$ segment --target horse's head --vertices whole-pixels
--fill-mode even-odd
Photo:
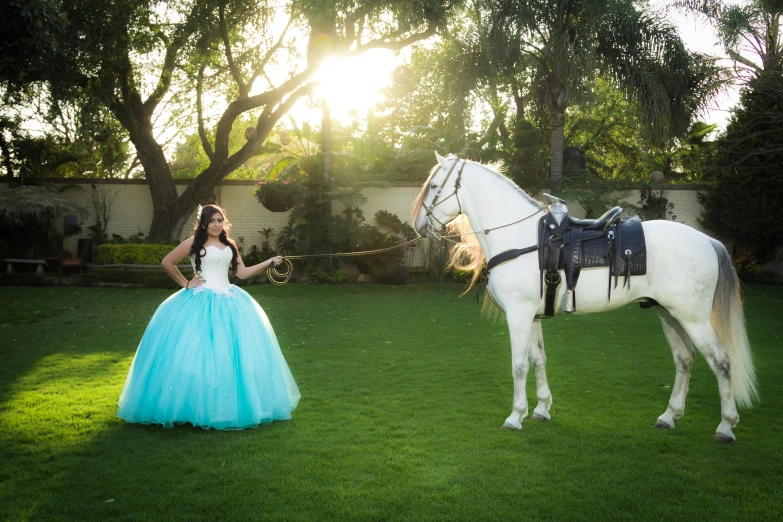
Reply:
[[[413,205],[411,220],[414,229],[421,235],[425,237],[433,237],[432,232],[439,232],[463,211],[459,199],[459,191],[463,170],[466,162],[455,157],[444,158],[435,152],[438,163],[431,171]]]

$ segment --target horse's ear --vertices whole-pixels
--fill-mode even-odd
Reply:
[[[442,167],[447,168],[448,168],[448,160],[440,155],[436,152],[435,153],[438,162]]]

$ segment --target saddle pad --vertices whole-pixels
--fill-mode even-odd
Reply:
[[[630,257],[630,275],[642,275],[646,274],[646,247],[644,234],[641,221],[637,215],[620,221],[616,232],[617,236],[612,275],[623,275],[627,272],[626,261],[627,257]],[[626,256],[626,252],[630,252],[629,256]]]
[[[626,275],[626,263],[625,252],[630,249],[631,267],[630,275],[646,275],[646,251],[644,234],[641,221],[638,216],[621,219],[617,225],[612,225],[607,230],[594,230],[582,231],[581,242],[580,269],[590,268],[611,267],[611,275]],[[570,228],[562,234],[564,247],[559,251],[558,270],[571,270],[571,233]],[[543,270],[548,264],[549,249],[542,248],[539,252],[540,265]]]

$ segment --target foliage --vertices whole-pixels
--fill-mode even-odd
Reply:
[[[718,71],[712,58],[687,52],[675,27],[645,11],[638,3],[627,0],[595,3],[576,0],[561,2],[508,0],[499,2],[479,2],[486,14],[478,30],[478,45],[481,59],[477,61],[477,77],[489,83],[499,77],[507,81],[517,105],[528,103],[539,108],[533,114],[541,114],[541,106],[547,110],[552,131],[551,176],[553,181],[560,179],[564,144],[563,131],[567,109],[571,103],[589,100],[591,96],[589,86],[600,70],[628,98],[634,100],[645,132],[652,138],[680,135],[715,88]]]
[[[3,36],[2,53],[0,53],[0,85],[6,95],[12,94],[31,82],[43,80],[46,76],[46,72],[57,59],[59,48],[58,38],[66,31],[66,24],[59,10],[59,2],[55,0],[5,0],[0,5],[0,31]]]
[[[101,245],[97,248],[99,264],[133,264],[152,265],[159,264],[166,255],[171,252],[172,248],[167,245],[143,243],[115,244],[106,243]]]
[[[677,216],[674,213],[675,204],[667,199],[661,189],[644,188],[639,191],[640,198],[639,202],[643,211],[640,217],[643,219],[667,219],[676,220]]]
[[[270,236],[274,232],[274,228],[270,227],[266,227],[259,231],[264,238],[260,248],[256,245],[252,245],[247,253],[240,249],[245,265],[248,266],[254,265],[276,256],[276,251],[271,247]]]
[[[59,101],[39,98],[47,96],[47,89],[40,87],[26,89],[25,93],[6,100],[0,107],[0,145],[4,170],[8,175],[18,177],[23,184],[26,178],[39,177],[127,177],[137,164],[130,161],[129,145],[126,131],[104,111],[95,108],[89,101],[82,98],[71,101]],[[31,115],[29,105],[35,105]],[[31,128],[38,130],[32,133]]]
[[[642,209],[636,205],[620,199],[621,195],[629,190],[633,185],[625,181],[617,181],[603,180],[589,170],[582,169],[573,163],[568,163],[564,169],[564,174],[561,180],[558,196],[562,198],[577,201],[583,208],[585,212],[585,218],[592,219],[600,217],[605,211],[616,206],[622,206],[626,214],[639,214]]]
[[[334,271],[331,275],[323,271],[314,271],[310,274],[313,279],[318,282],[324,284],[338,284],[344,282],[346,279],[346,273],[342,270],[339,269]]]
[[[426,134],[427,129],[437,129],[442,136],[447,128],[450,134],[435,150],[443,154],[450,152],[457,153],[460,148],[459,139],[475,123],[472,109],[477,99],[471,94],[472,78],[464,65],[465,50],[459,40],[460,30],[460,15],[450,19],[450,25],[457,30],[449,32],[446,38],[427,46],[414,46],[408,63],[400,68],[405,79],[396,81],[383,92],[384,98],[375,110],[368,116],[367,135],[377,137],[378,141],[389,147],[399,148],[401,154],[424,147],[420,145],[411,147],[412,142],[420,138],[415,135]]]
[[[312,255],[340,252],[347,253],[389,248],[399,244],[404,238],[412,238],[415,234],[409,226],[401,222],[397,216],[381,210],[375,216],[376,222],[380,228],[366,224],[363,210],[355,203],[361,203],[367,200],[361,193],[361,187],[338,188],[331,184],[321,185],[321,192],[312,187],[303,206],[296,207],[292,210],[287,223],[277,235],[276,243],[278,250],[287,254]],[[356,263],[362,273],[380,273],[400,264],[405,253],[400,249],[387,252],[363,256],[352,256],[351,261]],[[322,210],[324,202],[333,200],[347,204],[338,215],[326,215]],[[315,259],[306,261],[306,269],[310,271],[321,265],[321,260]]]
[[[290,181],[286,179],[261,180],[255,185],[254,194],[259,203],[268,205],[273,201],[282,199],[290,202],[290,204],[301,208],[304,208],[307,194],[307,187],[303,184],[297,181]]]
[[[172,177],[179,179],[194,179],[209,166],[211,159],[203,147],[202,139],[198,132],[194,131],[185,137],[183,141],[176,144],[172,161],[170,166]],[[226,179],[257,179],[264,174],[264,169],[278,157],[292,153],[279,143],[280,133],[274,130],[259,149],[257,155],[253,156],[226,177]],[[230,151],[237,151],[249,142],[248,135],[255,132],[256,118],[253,114],[243,114],[234,121],[228,139],[228,147]],[[215,140],[215,129],[206,129],[207,140]]]
[[[739,107],[735,109],[725,132],[718,140],[714,167],[711,179],[713,183],[701,199],[704,206],[703,222],[705,226],[730,239],[740,248],[754,253],[761,262],[771,259],[777,250],[783,246],[783,237],[780,233],[780,224],[783,219],[783,160],[783,74],[783,63],[781,69],[766,72],[751,81],[742,93]],[[776,92],[778,96],[769,95]]]
[[[747,82],[760,75],[780,68],[783,63],[783,32],[781,32],[781,23],[783,16],[783,6],[779,0],[747,0],[743,2],[736,2],[724,0],[675,0],[673,7],[698,16],[713,26],[725,51],[734,62],[733,73],[737,79]]]
[[[144,234],[144,232],[139,232],[126,238],[114,233],[104,242],[111,244],[143,244],[166,245],[170,247],[178,246],[179,242],[177,241],[169,241],[157,239]]]
[[[703,177],[707,162],[714,153],[714,142],[708,139],[718,126],[696,121],[680,136],[668,135],[653,141],[642,124],[636,102],[630,100],[610,82],[599,77],[591,85],[592,99],[587,102],[571,106],[565,129],[565,144],[577,146],[586,153],[589,168],[603,179],[608,179],[647,182],[651,172],[660,170],[668,181],[697,181]]]

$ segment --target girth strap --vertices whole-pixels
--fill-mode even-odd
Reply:
[[[506,262],[528,253],[538,250],[538,244],[521,249],[514,249],[503,252],[491,258],[487,264],[487,270],[488,272],[498,265]]]
[[[571,297],[570,302],[565,303],[573,309],[565,309],[566,312],[573,312],[575,309],[575,288],[581,271],[582,245],[582,235],[583,227],[572,224],[570,235],[570,252],[569,261],[566,267],[566,278],[567,290],[571,292]]]

